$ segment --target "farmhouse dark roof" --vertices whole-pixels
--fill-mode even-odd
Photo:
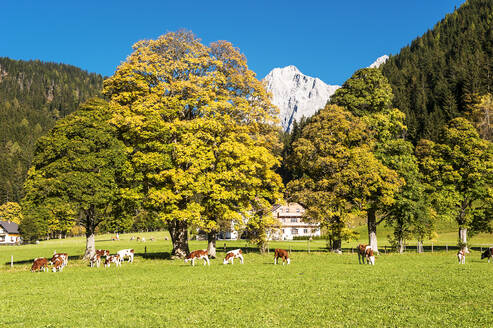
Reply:
[[[4,230],[8,233],[13,234],[17,234],[19,233],[18,228],[18,224],[13,222],[4,221],[0,221],[0,226],[2,226]]]

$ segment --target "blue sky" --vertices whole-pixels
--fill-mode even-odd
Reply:
[[[259,1],[206,1],[202,0],[174,1],[118,1],[106,0],[64,1],[52,0],[48,1],[0,0],[0,55],[16,59],[34,59],[71,64],[92,72],[111,76],[118,65],[130,54],[132,44],[142,39],[153,39],[164,33],[184,28],[191,30],[207,44],[217,40],[229,40],[246,55],[250,68],[256,72],[259,78],[263,78],[272,68],[295,65],[305,74],[318,77],[330,84],[342,84],[356,69],[367,66],[383,54],[398,53],[401,48],[432,27],[447,14],[462,4],[465,0],[421,0],[401,1],[397,0],[371,1],[365,0],[343,1],[288,1],[267,0]]]

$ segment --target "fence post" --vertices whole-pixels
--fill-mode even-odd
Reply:
[[[432,242],[431,247],[431,251],[433,254],[434,249],[434,245]]]
[[[144,250],[145,252],[145,257],[147,253],[147,247],[146,245]]]
[[[289,247],[289,254],[291,254],[291,244]]]
[[[224,252],[226,252],[226,243],[224,243]]]
[[[352,247],[351,249],[351,253],[353,254],[354,253],[354,249]]]
[[[480,248],[480,252],[482,253],[483,252],[482,245]]]
[[[308,253],[310,253],[310,241],[308,238]]]
[[[13,268],[13,255],[11,255],[11,268]]]
[[[387,251],[387,247],[385,244],[384,248],[384,252],[386,255]]]
[[[448,253],[448,245],[446,245],[446,250]]]

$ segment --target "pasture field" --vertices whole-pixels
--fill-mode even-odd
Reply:
[[[109,236],[98,236],[97,247],[110,249],[112,253],[120,249],[131,247],[138,253],[133,264],[124,263],[121,268],[92,268],[76,258],[84,249],[84,238],[45,241],[38,245],[0,248],[0,297],[3,303],[0,327],[385,327],[493,327],[491,277],[493,273],[493,265],[481,260],[479,252],[473,251],[466,261],[466,265],[458,266],[455,251],[430,253],[382,254],[376,258],[376,266],[359,265],[355,254],[347,253],[340,255],[319,251],[308,253],[299,251],[306,243],[292,242],[292,262],[290,266],[273,265],[273,253],[262,255],[251,251],[245,255],[246,264],[222,265],[223,252],[220,246],[219,258],[211,261],[211,267],[198,266],[192,267],[179,260],[169,260],[170,242],[155,233],[156,242],[139,243],[129,240],[129,235],[121,236],[122,241],[108,242]],[[74,255],[62,273],[29,273],[32,258],[39,256],[49,257],[56,250]],[[244,241],[228,242],[228,248],[246,246]],[[205,248],[205,242],[192,241],[191,249]],[[12,253],[16,261],[13,269],[7,264]],[[322,249],[323,241],[313,242],[313,249]],[[287,247],[288,243],[271,243],[271,247]]]

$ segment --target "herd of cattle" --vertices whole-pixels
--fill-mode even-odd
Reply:
[[[112,262],[119,268],[127,257],[129,263],[133,263],[134,255],[134,249],[124,249],[111,256],[109,250],[96,250],[95,254],[90,260],[90,267],[99,267],[104,257],[104,266],[109,268]],[[68,253],[55,253],[49,261],[45,258],[35,258],[31,270],[32,272],[49,270],[48,266],[52,267],[53,272],[62,271],[64,267],[68,264]],[[372,247],[364,244],[359,244],[357,250],[359,264],[365,264],[365,260],[370,265],[375,265],[375,257]],[[193,267],[196,260],[203,260],[205,265],[210,265],[209,256],[207,250],[195,250],[185,257],[185,263],[190,262]],[[226,252],[223,264],[233,264],[235,258],[239,259],[241,264],[245,263],[241,248]],[[274,256],[274,264],[278,264],[280,258],[283,264],[290,264],[289,252],[283,249],[275,249]],[[459,264],[465,264],[465,256],[470,252],[466,249],[460,249],[457,254]],[[481,254],[481,259],[488,258],[488,264],[493,258],[493,247],[487,249]]]
[[[134,256],[134,249],[125,249],[118,251],[115,255],[110,255],[109,250],[96,250],[94,256],[90,258],[90,267],[99,267],[104,256],[105,259],[104,264],[105,267],[109,267],[113,262],[117,267],[121,266],[121,263],[128,257],[128,262],[132,263]],[[49,266],[51,266],[53,272],[62,271],[64,267],[68,264],[68,260],[69,258],[67,253],[58,253],[54,250],[54,254],[50,260],[43,257],[34,259],[31,269],[32,272],[41,271],[49,271]]]

